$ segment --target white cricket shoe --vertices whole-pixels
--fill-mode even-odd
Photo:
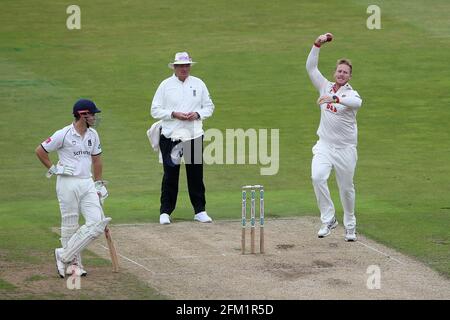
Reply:
[[[355,228],[351,228],[353,229],[346,229],[345,232],[345,241],[349,241],[352,242],[357,240]]]
[[[334,219],[331,223],[327,223],[323,224],[322,225],[318,233],[318,237],[321,238],[323,238],[329,235],[330,235],[332,229],[336,228],[338,224],[337,220],[334,217]]]
[[[211,216],[210,218],[206,212],[207,211],[203,211],[196,214],[195,213],[194,220],[197,221],[204,223],[208,223],[212,222]]]
[[[63,249],[64,248],[56,248],[54,252],[56,262],[57,272],[60,277],[63,278],[65,277],[65,263],[61,260],[61,256]]]
[[[160,216],[160,224],[162,225],[169,224],[171,223],[170,218],[170,216],[168,214],[164,213],[163,212]]]

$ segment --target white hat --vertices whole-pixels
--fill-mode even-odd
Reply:
[[[172,62],[168,64],[169,68],[173,69],[174,64],[175,65],[194,64],[197,62],[193,62],[192,59],[187,52],[179,52],[175,54],[175,57],[174,62]]]

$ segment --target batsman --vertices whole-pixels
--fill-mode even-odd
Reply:
[[[357,128],[356,115],[362,104],[362,99],[348,82],[352,76],[352,63],[347,59],[338,59],[334,73],[334,82],[328,81],[318,69],[319,54],[321,47],[326,43],[332,41],[333,36],[330,32],[319,36],[314,43],[307,59],[306,68],[312,83],[319,93],[317,104],[320,110],[320,123],[317,132],[319,139],[312,149],[313,155],[311,170],[312,170],[312,182],[320,211],[322,225],[318,233],[319,239],[328,236],[338,223],[335,216],[335,208],[331,198],[327,182],[332,169],[334,169],[339,190],[340,198],[344,211],[343,221],[345,229],[344,241],[356,241],[355,192],[353,180],[357,159]]]
[[[35,151],[38,158],[48,170],[46,174],[47,178],[56,177],[56,191],[61,213],[61,247],[54,250],[58,276],[64,278],[67,272],[66,267],[70,265],[77,267],[81,276],[86,276],[87,273],[82,264],[81,257],[82,250],[103,233],[111,219],[104,216],[101,204],[108,195],[105,185],[102,179],[102,160],[101,155],[102,151],[98,133],[93,127],[96,121],[96,114],[101,112],[91,100],[80,99],[73,106],[74,121],[69,125],[57,131],[53,135],[37,146]],[[58,153],[58,162],[54,165],[47,154],[54,151]],[[86,223],[79,228],[79,218],[81,212]],[[73,271],[74,267],[68,269]],[[93,178],[91,172],[93,168]]]

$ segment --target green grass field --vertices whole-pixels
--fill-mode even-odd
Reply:
[[[215,219],[239,218],[240,209],[240,185],[258,182],[266,186],[266,210],[269,217],[311,215],[319,215],[310,179],[311,147],[315,142],[319,116],[315,103],[317,95],[305,71],[305,62],[315,36],[330,31],[336,38],[322,50],[319,68],[330,80],[335,60],[344,56],[352,59],[354,67],[351,83],[363,97],[364,103],[358,115],[359,137],[359,157],[356,176],[358,229],[361,233],[419,259],[446,276],[450,276],[450,130],[447,122],[450,118],[449,77],[450,40],[449,3],[443,0],[434,1],[432,6],[426,1],[380,1],[382,30],[369,30],[366,26],[368,1],[229,1],[96,1],[78,0],[81,11],[81,30],[67,30],[67,1],[2,1],[0,13],[0,70],[1,130],[0,259],[12,266],[52,264],[52,249],[59,244],[57,236],[49,228],[59,226],[60,216],[55,194],[55,181],[44,178],[45,171],[34,154],[35,147],[55,131],[70,123],[72,104],[80,97],[92,98],[102,110],[102,122],[98,130],[102,140],[105,179],[110,181],[106,210],[115,223],[157,222],[162,171],[146,137],[146,131],[153,121],[148,111],[158,84],[172,73],[166,66],[176,51],[188,51],[198,63],[191,72],[206,82],[216,107],[213,117],[204,123],[205,128],[216,128],[224,132],[228,128],[280,129],[280,169],[276,176],[260,176],[258,165],[211,165],[205,167],[208,212]],[[177,209],[173,215],[178,219],[192,219],[193,213],[189,202],[183,168]],[[330,185],[340,221],[342,212],[335,183],[332,179]],[[21,290],[3,279],[0,272],[0,292]],[[140,298],[153,297],[144,292]]]

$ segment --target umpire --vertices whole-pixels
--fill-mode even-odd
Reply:
[[[161,189],[160,224],[170,224],[170,217],[176,206],[181,158],[183,157],[185,162],[189,195],[195,213],[194,220],[206,223],[212,221],[205,210],[205,188],[203,180],[203,128],[202,121],[211,116],[214,110],[214,106],[205,83],[200,79],[190,75],[191,67],[194,63],[187,52],[180,52],[175,54],[175,60],[168,65],[175,72],[172,76],[164,80],[159,86],[154,96],[151,107],[151,117],[162,120],[159,146],[162,154],[164,172]]]

